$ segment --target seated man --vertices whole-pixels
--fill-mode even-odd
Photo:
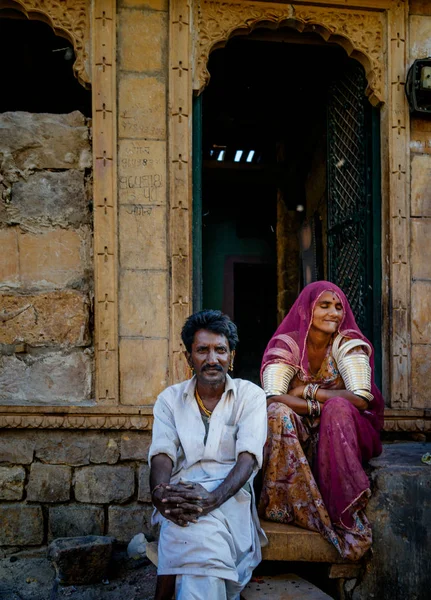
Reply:
[[[181,331],[189,366],[195,374],[191,379],[170,387],[160,394],[154,407],[153,439],[149,454],[152,500],[155,507],[154,520],[161,523],[156,600],[170,600],[175,590],[175,598],[183,600],[237,600],[243,587],[247,584],[255,567],[261,560],[259,535],[266,539],[260,529],[253,497],[252,480],[262,463],[262,451],[267,432],[266,399],[262,389],[250,382],[229,377],[228,370],[233,368],[234,353],[238,340],[236,325],[220,311],[204,310],[189,317]]]

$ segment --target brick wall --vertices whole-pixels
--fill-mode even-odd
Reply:
[[[148,535],[154,533],[150,524],[151,507],[150,500],[147,457],[151,438],[149,432],[138,432],[24,431],[3,431],[0,437],[0,545],[6,553],[18,547],[43,545],[58,537],[85,535],[112,535],[120,542],[127,543],[136,534],[142,532]]]
[[[75,404],[91,398],[92,342],[89,324],[93,284],[91,190],[91,165],[90,128],[82,113],[76,112],[67,115],[9,112],[0,115],[0,247],[0,321],[0,402],[8,404]]]
[[[431,408],[431,399],[428,388],[431,375],[431,267],[429,253],[431,234],[431,116],[423,119],[412,116],[411,121],[411,235],[411,272],[412,278],[411,297],[412,357],[412,408]],[[410,62],[418,58],[423,58],[431,55],[431,3],[417,0],[410,5]]]

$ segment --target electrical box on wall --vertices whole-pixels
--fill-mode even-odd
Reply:
[[[423,59],[418,59],[414,61],[408,72],[405,89],[410,108],[411,113],[421,115],[431,115],[431,57]]]

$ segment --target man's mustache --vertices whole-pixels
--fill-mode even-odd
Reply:
[[[212,366],[207,366],[202,368],[202,371],[213,370],[222,371],[223,369],[219,365],[216,365]]]

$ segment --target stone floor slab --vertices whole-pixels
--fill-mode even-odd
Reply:
[[[422,456],[428,452],[431,452],[431,442],[397,442],[395,443],[385,443],[383,446],[383,451],[380,456],[371,460],[370,464],[374,469],[383,468],[401,468],[405,469],[410,467],[427,468],[421,461]]]
[[[251,581],[242,592],[241,596],[243,600],[330,600],[332,597],[328,595],[314,585],[294,574],[289,574],[272,577],[266,577],[257,578]]]

